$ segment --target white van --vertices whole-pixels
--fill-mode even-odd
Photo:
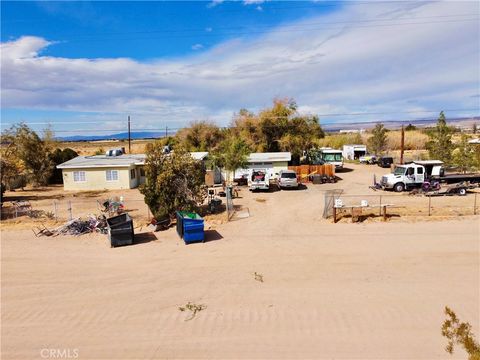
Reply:
[[[267,190],[269,189],[270,177],[268,170],[269,169],[260,169],[257,168],[253,169],[249,169],[248,182],[248,186],[250,191],[257,190]]]

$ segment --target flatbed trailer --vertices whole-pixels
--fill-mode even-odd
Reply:
[[[480,174],[446,174],[446,175],[435,177],[437,176],[432,176],[431,179],[433,180],[437,180],[443,183],[450,184],[452,184],[464,182],[468,182],[471,184],[479,184],[480,182]]]

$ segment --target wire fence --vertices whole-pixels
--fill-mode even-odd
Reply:
[[[85,199],[63,200],[53,199],[55,200],[27,201],[22,201],[17,207],[13,202],[11,206],[6,206],[2,208],[2,219],[15,218],[26,215],[35,218],[46,217],[58,221],[67,221],[75,218],[86,217],[90,215],[99,215],[103,214],[108,217],[118,212],[128,212],[131,217],[137,220],[146,221],[150,221],[152,216],[150,210],[143,200],[130,200],[122,202],[121,209],[118,204],[114,206],[105,206],[103,202],[96,199]]]
[[[479,193],[469,193],[464,196],[453,195],[449,196],[434,196],[381,193],[377,195],[348,195],[337,192],[325,192],[325,201],[324,218],[331,218],[333,215],[333,208],[336,207],[336,212],[339,218],[354,216],[355,209],[361,212],[361,216],[383,216],[384,207],[387,207],[390,216],[454,216],[480,215],[480,198]]]

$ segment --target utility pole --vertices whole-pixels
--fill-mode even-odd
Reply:
[[[128,145],[129,155],[131,152],[131,133],[130,120],[130,116],[128,116]]]
[[[165,130],[165,138],[169,137],[168,136],[168,125],[166,125]]]
[[[401,131],[401,141],[400,158],[400,164],[404,164],[404,140],[405,134],[404,127],[402,124]]]

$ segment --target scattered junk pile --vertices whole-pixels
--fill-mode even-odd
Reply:
[[[99,210],[103,213],[108,214],[109,217],[121,214],[125,211],[125,207],[123,195],[119,197],[116,197],[100,201],[97,200],[97,206]]]
[[[98,232],[103,234],[107,234],[107,218],[103,215],[97,216],[93,215],[89,215],[86,219],[76,218],[68,221],[64,224],[55,228],[49,229],[43,224],[39,227],[35,227],[33,231],[36,237],[43,236],[73,235],[77,236],[88,233]]]
[[[133,220],[125,211],[125,206],[123,196],[118,199],[110,199],[103,201],[97,201],[99,209],[103,214],[97,216],[92,214],[84,218],[74,218],[59,226],[54,228],[48,228],[43,224],[32,229],[36,237],[44,236],[48,237],[62,235],[72,235],[77,236],[89,233],[99,233],[108,235],[108,237],[111,247],[133,244],[134,235]]]

